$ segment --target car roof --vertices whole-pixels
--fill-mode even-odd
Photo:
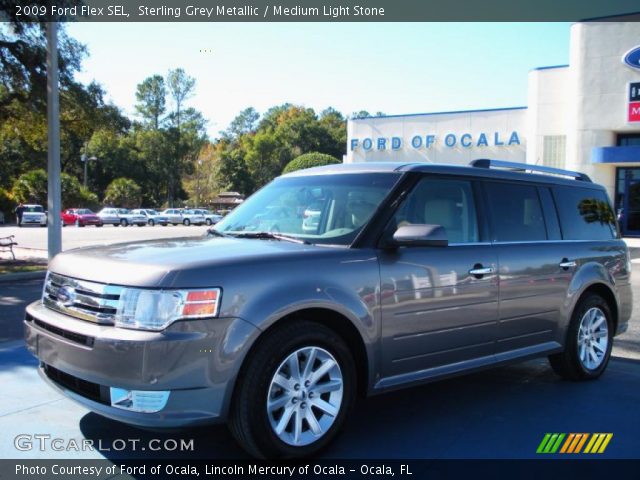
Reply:
[[[547,184],[553,184],[596,189],[605,188],[589,181],[576,180],[554,175],[524,172],[494,168],[485,168],[462,165],[410,162],[362,162],[360,163],[336,164],[300,170],[283,175],[283,177],[297,177],[319,175],[355,173],[399,173],[414,172],[496,179]]]

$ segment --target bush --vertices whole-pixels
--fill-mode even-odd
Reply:
[[[47,202],[47,172],[42,169],[38,169],[23,173],[14,183],[13,188],[13,196],[15,203],[34,203],[46,206]],[[82,207],[91,208],[95,208],[99,206],[99,202],[97,196],[81,185],[77,178],[66,173],[61,173],[61,209]]]
[[[105,192],[105,203],[108,204],[120,207],[133,208],[139,207],[141,200],[141,188],[134,180],[122,177],[112,181],[107,188]]]
[[[13,196],[16,203],[34,203],[44,205],[47,203],[47,172],[43,169],[37,169],[22,173],[14,183],[12,190]]]
[[[285,166],[283,173],[288,173],[299,170],[315,167],[342,163],[333,156],[317,152],[312,152],[301,155],[294,159]]]

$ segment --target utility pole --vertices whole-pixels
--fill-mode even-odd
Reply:
[[[48,238],[48,257],[50,261],[61,250],[61,224],[60,220],[61,202],[60,159],[59,98],[59,86],[57,40],[57,22],[51,21],[46,25],[47,47],[47,111],[48,133],[48,193],[47,208]]]

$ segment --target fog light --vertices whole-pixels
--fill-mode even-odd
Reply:
[[[111,406],[131,411],[146,413],[154,413],[160,411],[165,407],[169,397],[170,391],[141,391],[124,389],[112,387],[110,389]]]

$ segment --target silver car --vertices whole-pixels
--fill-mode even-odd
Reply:
[[[145,216],[147,220],[147,224],[150,226],[154,226],[157,224],[164,226],[168,225],[169,221],[168,217],[159,213],[154,209],[136,209],[132,210],[133,214]]]
[[[65,251],[51,260],[42,298],[28,306],[24,323],[28,348],[39,360],[41,377],[55,389],[101,415],[127,423],[156,428],[227,422],[234,437],[252,455],[269,458],[311,456],[332,441],[348,417],[358,392],[371,395],[535,357],[547,356],[554,371],[568,380],[597,379],[607,366],[615,336],[627,330],[632,308],[631,267],[627,245],[621,240],[606,191],[583,174],[541,167],[503,162],[480,160],[468,167],[425,164],[346,164],[302,170],[276,179],[244,202],[203,237],[149,241]],[[321,211],[316,231],[304,229],[304,211]],[[588,397],[595,387],[590,384],[583,392]]]
[[[206,209],[193,209],[194,213],[202,215],[204,217],[206,225],[210,226],[216,224],[224,218],[223,216]]]

